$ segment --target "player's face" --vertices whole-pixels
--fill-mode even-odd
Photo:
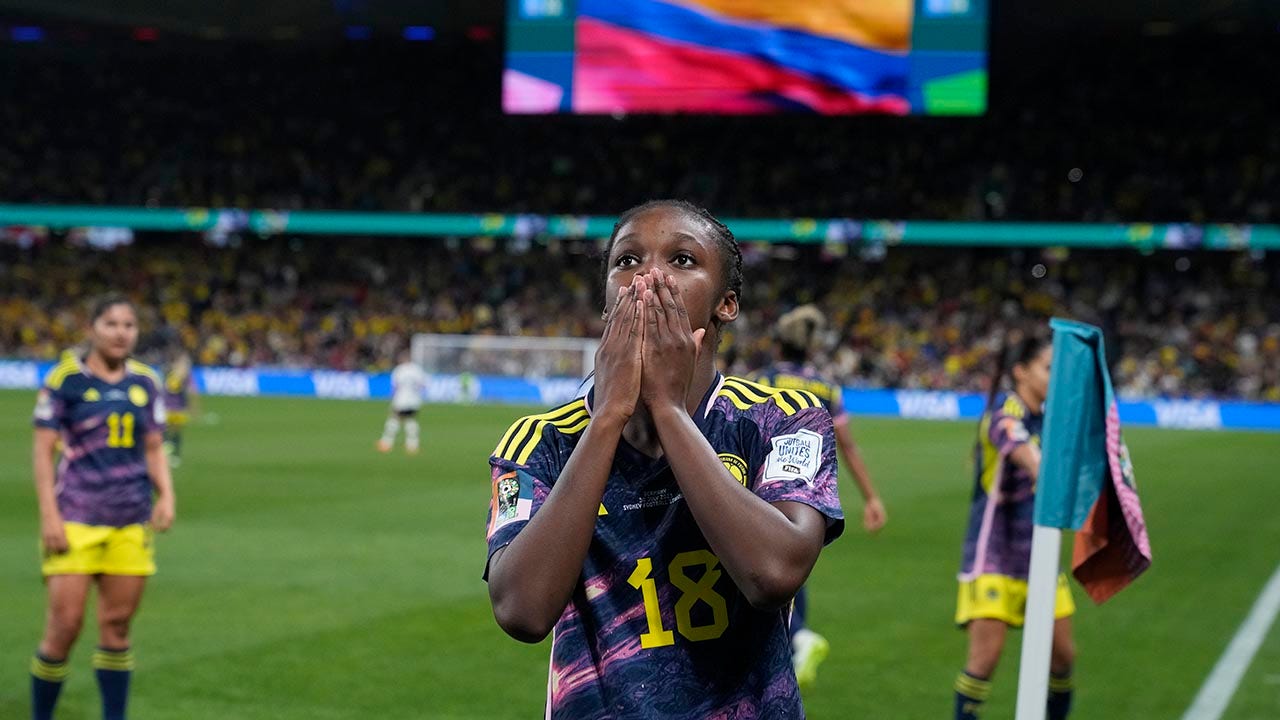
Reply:
[[[138,339],[138,328],[136,315],[131,307],[125,304],[118,304],[110,307],[93,322],[90,328],[90,337],[93,350],[103,358],[111,362],[123,362],[133,351]]]
[[[1035,401],[1042,404],[1047,397],[1049,381],[1052,350],[1051,346],[1045,346],[1027,363],[1016,368],[1021,372],[1018,380]]]
[[[635,277],[655,269],[675,277],[677,285],[683,295],[692,329],[708,328],[714,319],[728,323],[737,318],[738,304],[736,294],[724,288],[725,269],[722,256],[715,239],[701,220],[674,208],[660,206],[637,215],[620,228],[610,253],[605,299],[616,299],[619,289],[630,286]]]

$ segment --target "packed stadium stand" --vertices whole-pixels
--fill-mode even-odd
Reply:
[[[599,248],[590,240],[523,245],[491,239],[254,238],[234,247],[211,247],[198,236],[161,235],[108,251],[91,250],[53,237],[30,247],[0,246],[0,357],[50,358],[77,338],[85,322],[83,297],[112,288],[129,292],[148,310],[146,348],[181,343],[200,364],[386,370],[414,332],[598,336],[601,288],[580,281],[598,268]],[[1280,401],[1280,263],[1243,254],[1127,254],[1125,263],[1104,252],[896,249],[881,260],[834,256],[823,248],[749,244],[744,252],[748,283],[742,316],[726,339],[736,371],[758,366],[768,359],[770,322],[795,303],[816,302],[834,319],[825,358],[829,371],[852,386],[972,390],[986,387],[992,356],[1019,316],[1069,315],[1107,328],[1118,384],[1127,395],[1180,397],[1227,396]]]

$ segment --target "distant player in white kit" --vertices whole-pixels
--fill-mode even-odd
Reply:
[[[410,361],[409,352],[402,352],[399,358],[400,364],[393,370],[391,378],[392,390],[391,411],[386,421],[383,434],[376,446],[382,453],[391,452],[402,423],[405,431],[405,450],[410,456],[419,452],[419,426],[416,416],[422,404],[424,391],[427,383],[426,374],[418,365]]]

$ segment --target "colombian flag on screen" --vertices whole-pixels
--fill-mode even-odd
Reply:
[[[765,113],[793,109],[825,113],[879,112],[905,114],[910,109],[905,95],[912,13],[910,0],[869,3],[858,0],[597,0],[580,0],[576,31],[577,39],[572,102],[578,112],[675,112]]]
[[[549,111],[552,103],[582,113],[677,112],[746,114],[796,111],[828,114],[867,113],[907,114],[911,109],[908,93],[913,15],[913,0],[577,0],[574,16],[571,80],[553,85],[540,78],[508,72],[508,111],[523,111],[512,106],[513,90],[544,108],[524,107],[523,112]]]

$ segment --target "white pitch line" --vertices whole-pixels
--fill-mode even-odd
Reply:
[[[1229,704],[1243,676],[1267,634],[1280,609],[1280,567],[1277,567],[1242,624],[1185,713],[1181,720],[1219,720]]]

